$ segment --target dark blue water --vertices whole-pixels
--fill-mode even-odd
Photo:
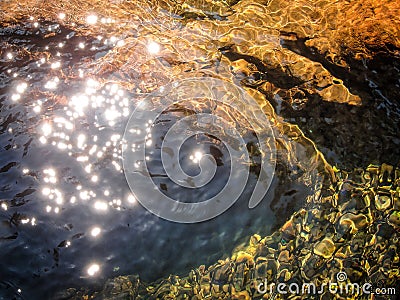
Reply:
[[[287,180],[289,165],[282,156],[278,161],[278,172],[270,190],[258,209],[248,210],[247,202],[257,180],[256,162],[244,192],[235,205],[222,215],[208,222],[188,225],[169,222],[150,214],[132,197],[121,168],[121,139],[128,118],[141,96],[114,83],[100,84],[95,77],[86,77],[87,62],[95,60],[107,53],[118,41],[105,42],[96,37],[84,39],[57,24],[43,23],[36,28],[32,21],[11,28],[3,28],[0,32],[2,39],[0,69],[0,138],[1,142],[0,169],[0,220],[0,251],[2,259],[0,263],[0,298],[42,299],[51,297],[56,291],[73,286],[99,286],[108,278],[123,274],[137,273],[144,280],[154,280],[172,273],[185,273],[200,263],[209,264],[228,255],[235,246],[247,241],[248,236],[255,233],[265,234],[280,226],[315,188],[313,183],[307,184],[300,179]],[[200,147],[214,155],[218,162],[216,177],[212,185],[188,195],[188,190],[174,187],[160,168],[159,144],[168,129],[185,111],[178,110],[163,115],[160,124],[153,127],[154,150],[149,163],[150,168],[156,175],[154,181],[179,200],[186,201],[188,197],[200,201],[214,195],[223,187],[230,169],[226,149],[209,136],[203,135],[186,142],[180,154],[183,161]],[[257,140],[251,131],[244,135],[247,144],[256,144]],[[187,171],[195,174],[197,170],[188,166]],[[21,51],[28,48],[33,57]],[[54,35],[44,38],[51,31]],[[255,153],[253,161],[259,160]]]

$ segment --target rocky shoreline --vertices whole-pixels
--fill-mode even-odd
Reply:
[[[276,288],[277,284],[297,285],[301,287],[303,283],[312,283],[317,287],[328,286],[329,282],[340,284],[337,278],[338,272],[345,272],[347,278],[342,284],[356,283],[361,286],[368,283],[375,287],[395,288],[395,294],[399,294],[400,266],[400,251],[399,247],[400,229],[400,170],[388,165],[375,166],[371,165],[365,170],[355,170],[351,173],[336,171],[337,183],[328,190],[323,191],[317,201],[309,200],[306,206],[298,211],[277,231],[271,235],[264,237],[253,235],[248,244],[237,247],[229,259],[221,260],[210,266],[200,266],[183,277],[172,275],[166,278],[150,284],[142,282],[138,275],[122,276],[108,280],[101,291],[90,292],[83,290],[70,289],[58,294],[54,299],[394,299],[395,295],[372,298],[361,291],[346,294],[344,289],[342,294],[337,290],[330,291],[318,289],[314,295],[294,290],[294,294],[285,295],[277,293]],[[265,282],[269,283],[265,293],[261,293],[257,286]]]

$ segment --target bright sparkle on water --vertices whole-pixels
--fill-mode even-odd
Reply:
[[[86,21],[87,24],[92,25],[96,24],[98,20],[98,17],[96,15],[92,14],[92,15],[87,16]]]
[[[59,82],[59,78],[57,77],[56,77],[51,80],[50,80],[46,83],[44,87],[47,89],[52,90],[56,89]]]
[[[52,69],[56,69],[60,68],[61,64],[58,60],[57,62],[52,63],[51,66]]]
[[[42,127],[42,132],[44,136],[47,136],[51,134],[52,132],[52,126],[48,123],[47,122],[43,124]]]
[[[94,238],[95,237],[99,235],[101,233],[101,229],[98,227],[94,227],[93,229],[92,227],[91,234]]]
[[[94,205],[94,207],[95,209],[100,211],[104,211],[108,209],[108,206],[106,202],[100,201],[96,201]]]
[[[79,134],[77,140],[77,146],[79,149],[83,149],[86,144],[84,144],[86,140],[86,136],[83,134]]]
[[[20,94],[13,94],[11,98],[13,101],[17,101],[21,98]]]
[[[153,41],[152,41],[147,45],[147,49],[150,54],[156,54],[160,52],[160,45],[157,43]]]
[[[192,156],[191,154],[189,158],[191,158],[189,159],[193,161],[193,163],[199,163],[202,157],[203,157],[203,153],[199,151],[196,151]]]
[[[46,51],[54,51],[53,56],[39,57],[34,61],[35,67],[42,67],[49,72],[39,85],[28,76],[24,79],[12,69],[7,70],[9,76],[14,78],[15,82],[11,87],[11,100],[27,102],[27,107],[41,120],[38,126],[34,129],[39,141],[45,148],[52,147],[55,151],[64,152],[68,159],[73,159],[80,163],[83,171],[83,178],[71,178],[73,186],[72,192],[65,190],[66,179],[71,179],[57,165],[46,164],[44,168],[38,171],[25,168],[20,170],[25,177],[37,173],[41,183],[39,192],[44,204],[41,208],[44,212],[55,217],[69,211],[67,207],[89,207],[93,217],[93,222],[113,210],[124,210],[123,203],[132,207],[138,202],[133,195],[117,196],[113,190],[103,188],[102,176],[98,173],[99,163],[110,158],[109,165],[118,173],[122,174],[121,155],[122,132],[116,132],[113,126],[128,118],[133,108],[132,102],[126,89],[115,83],[105,83],[100,79],[89,77],[84,67],[76,67],[74,71],[80,87],[70,93],[63,88],[69,84],[64,81],[64,68],[68,65],[68,61],[63,61],[63,52],[71,42],[68,38],[64,41],[59,41],[55,45],[49,44],[44,47]],[[122,46],[126,43],[119,35],[108,37],[97,36],[98,41],[107,45],[115,45]],[[87,230],[87,235],[98,238],[105,231],[99,225],[91,225]],[[100,270],[100,266],[94,263],[83,268],[89,276],[95,276]],[[76,50],[94,47],[85,40],[72,45]],[[150,41],[148,51],[153,54],[157,54],[161,50],[160,45]],[[94,14],[89,14],[86,19],[87,25],[94,25],[101,20]],[[21,223],[34,226],[38,222],[33,216],[22,218]],[[56,34],[60,29],[58,24],[42,27],[46,30]],[[18,53],[10,51],[2,56],[8,60],[15,59]],[[45,96],[32,99],[31,93],[38,88]],[[8,209],[7,203],[0,201],[0,209],[4,211]],[[65,20],[68,16],[61,11],[58,15],[59,20]],[[44,25],[32,20],[34,28]],[[102,20],[106,23],[114,23],[110,18]],[[90,127],[81,126],[83,122],[88,122]],[[66,247],[72,245],[68,240]],[[50,105],[57,104],[55,109]]]
[[[94,263],[95,264],[90,265],[88,269],[87,268],[87,273],[89,276],[93,276],[100,271],[100,267],[99,265]]]
[[[128,203],[136,203],[137,200],[136,199],[134,195],[130,194],[127,199]]]
[[[24,93],[27,87],[28,86],[26,82],[21,82],[23,83],[18,84],[16,88],[16,91],[21,94],[22,93]]]

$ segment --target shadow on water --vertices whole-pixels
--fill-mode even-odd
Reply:
[[[372,163],[377,164],[388,163],[394,165],[399,165],[400,149],[399,127],[400,105],[400,89],[400,58],[388,55],[384,48],[371,59],[355,60],[350,57],[346,57],[349,67],[340,67],[331,63],[324,57],[304,44],[305,39],[298,39],[294,41],[283,40],[282,45],[290,50],[310,59],[319,62],[334,75],[343,81],[350,90],[362,96],[363,102],[362,106],[351,106],[342,104],[326,102],[316,96],[309,99],[305,106],[298,111],[289,103],[283,103],[281,113],[288,122],[298,124],[305,134],[313,140],[329,162],[336,165],[340,168],[350,170],[357,167],[365,167]]]
[[[256,66],[258,72],[253,72],[247,77],[239,76],[241,83],[250,87],[257,88],[261,82],[270,82],[283,91],[282,98],[277,99],[274,94],[262,91],[266,96],[278,114],[284,117],[287,122],[298,125],[303,132],[313,141],[331,164],[343,169],[351,170],[357,167],[365,167],[372,163],[377,164],[388,163],[394,165],[399,165],[400,149],[399,127],[400,105],[398,100],[400,96],[399,88],[400,84],[400,58],[379,51],[372,59],[358,61],[346,56],[348,67],[341,67],[330,62],[315,50],[305,45],[305,39],[288,40],[282,37],[281,42],[283,47],[311,60],[320,63],[333,75],[344,82],[350,91],[362,97],[362,106],[357,106],[325,101],[317,94],[312,95],[303,90],[308,100],[299,105],[291,99],[286,99],[285,90],[300,85],[302,82],[280,70],[270,69],[258,58],[237,53],[229,48],[220,49],[224,55],[232,61],[242,59]]]

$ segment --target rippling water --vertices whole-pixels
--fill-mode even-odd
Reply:
[[[296,124],[316,145],[330,164],[349,169],[375,163],[397,164],[400,156],[398,93],[400,61],[382,52],[371,59],[363,61],[348,59],[348,68],[340,67],[305,45],[306,38],[290,39],[286,34],[267,33],[262,37],[241,35],[233,18],[237,0],[228,5],[202,6],[185,11],[167,10],[168,19],[142,20],[131,21],[144,26],[134,29],[111,18],[105,18],[95,11],[86,14],[84,22],[74,22],[73,12],[63,11],[54,17],[24,15],[11,23],[5,23],[0,30],[0,152],[0,217],[2,222],[0,226],[0,298],[42,299],[51,297],[55,292],[71,286],[99,287],[109,277],[135,273],[148,282],[172,273],[181,274],[200,264],[210,264],[229,255],[233,249],[254,233],[267,234],[280,227],[293,212],[302,206],[307,196],[314,195],[325,185],[329,185],[329,172],[320,168],[325,163],[311,141],[301,136],[299,129],[290,127],[289,123]],[[247,89],[253,89],[264,95],[277,115],[265,108],[265,114],[275,118],[274,134],[277,140],[277,170],[270,189],[261,204],[254,210],[247,209],[247,202],[257,180],[259,169],[259,152],[250,152],[253,163],[249,180],[242,195],[232,208],[213,220],[198,224],[177,224],[160,219],[144,209],[130,192],[123,173],[121,158],[121,141],[128,118],[143,97],[157,88],[174,80],[200,76],[226,78]],[[191,194],[185,189],[175,187],[166,177],[160,165],[160,144],[169,128],[180,118],[194,112],[178,106],[165,111],[151,129],[153,143],[149,145],[149,168],[160,189],[182,201],[206,199],[216,194],[229,176],[230,165],[225,148],[214,137],[204,134],[187,141],[179,154],[188,173],[196,174],[199,170],[193,160],[197,151],[210,152],[218,164],[214,186],[200,189]],[[326,71],[333,78],[332,85],[349,91],[342,99],[362,99],[362,106],[339,102],[342,93],[335,94],[332,100],[319,80],[306,85],[301,69],[316,68],[324,68],[316,76]],[[275,65],[270,56],[261,57],[271,49],[280,48],[277,57],[304,63],[304,67],[287,71]],[[243,120],[244,137],[249,149],[258,141]],[[118,26],[114,34],[107,34],[103,29]],[[205,106],[196,111],[206,112],[211,107]],[[254,22],[269,18],[261,14]],[[142,9],[147,12],[152,6],[143,5]],[[233,32],[225,36],[228,27]]]

